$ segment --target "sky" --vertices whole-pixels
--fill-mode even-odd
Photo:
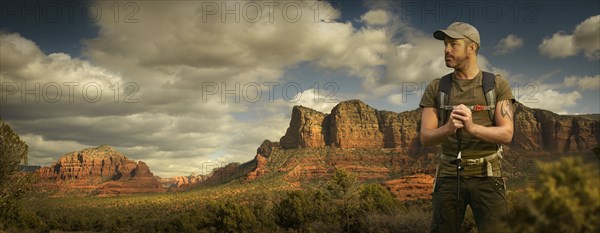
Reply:
[[[455,20],[475,25],[482,37],[478,59],[480,68],[503,76],[511,83],[514,96],[526,106],[550,110],[562,114],[600,113],[600,1],[251,1],[26,1],[4,0],[0,4],[0,118],[11,126],[29,146],[29,164],[49,165],[68,152],[108,144],[132,159],[145,161],[156,176],[167,177],[197,173],[203,174],[231,162],[244,162],[252,159],[263,140],[278,141],[288,127],[293,105],[303,105],[326,113],[342,100],[359,99],[378,109],[399,112],[416,109],[424,89],[431,80],[452,72],[443,62],[443,42],[433,39],[433,31],[445,28]]]

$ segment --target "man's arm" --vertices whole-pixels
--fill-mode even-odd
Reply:
[[[465,130],[466,130],[475,137],[488,142],[502,144],[508,144],[512,141],[514,126],[511,100],[505,100],[500,102],[499,102],[495,110],[495,116],[496,126],[490,127],[485,127],[481,125],[474,124],[472,121],[471,111],[465,106],[461,105],[451,113],[452,118],[459,119],[465,123]]]
[[[438,128],[438,124],[437,109],[430,107],[423,108],[421,121],[420,138],[421,144],[427,146],[436,145],[442,143],[449,136],[456,131],[457,128],[462,128],[462,122],[458,121],[449,120],[444,126]]]

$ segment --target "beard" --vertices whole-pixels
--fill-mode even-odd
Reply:
[[[445,58],[445,63],[448,68],[460,69],[464,67],[467,62],[467,56],[458,56],[446,55]]]
[[[445,63],[448,68],[460,69],[464,68],[468,61],[467,60],[467,49],[465,48],[463,55],[465,56],[461,56],[445,55]]]

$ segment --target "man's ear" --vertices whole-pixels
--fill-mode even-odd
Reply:
[[[477,45],[474,43],[469,43],[468,46],[469,51],[473,53],[471,54],[475,54],[476,48]]]

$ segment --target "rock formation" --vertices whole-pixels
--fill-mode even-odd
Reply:
[[[316,148],[330,146],[341,148],[391,148],[418,149],[420,145],[417,134],[421,111],[417,110],[400,113],[377,110],[358,100],[351,100],[340,103],[332,109],[331,114],[326,114],[301,106],[294,106],[292,114],[292,118],[286,133],[280,140],[281,148]]]
[[[70,188],[84,188],[98,190],[100,194],[108,195],[121,194],[128,194],[146,192],[160,192],[164,191],[158,180],[152,173],[147,165],[141,161],[137,162],[130,160],[122,154],[110,146],[105,145],[94,148],[87,148],[81,151],[72,152],[64,155],[53,165],[46,167],[42,167],[39,171],[41,180],[66,181],[76,181],[71,183]]]
[[[199,184],[204,181],[205,177],[206,176],[200,175],[198,175],[194,173],[189,174],[191,175],[185,176],[176,176],[171,179],[173,183],[172,187],[179,188],[186,188],[195,186]]]
[[[292,114],[292,118],[286,133],[281,139],[281,147],[286,149],[295,148],[321,148],[327,146],[342,148],[400,148],[411,154],[423,153],[418,135],[421,113],[421,109],[399,113],[377,110],[358,100],[343,101],[333,108],[330,114],[326,114],[301,106],[294,106]],[[600,121],[584,117],[570,116],[563,116],[544,110],[529,108],[520,103],[516,103],[515,118],[515,130],[513,141],[509,147],[513,150],[541,150],[554,153],[564,153],[589,151],[597,145],[600,140]]]
[[[300,106],[294,106],[292,110],[292,117],[289,128],[288,128],[286,133],[280,140],[280,145],[284,148],[307,148],[323,147],[330,144],[329,137],[329,116],[325,114],[312,109]]]
[[[585,117],[559,115],[546,110],[528,108],[522,104],[517,103],[515,113],[515,128],[513,140],[510,146],[511,150],[534,151],[544,151],[556,153],[588,152],[600,143],[600,120],[595,120]]]
[[[279,143],[265,140],[258,149],[254,159],[243,164],[231,164],[215,171],[209,180],[225,182],[240,178],[247,181],[258,179],[269,174],[283,174],[283,178],[289,182],[296,183],[329,176],[336,169],[343,169],[356,174],[360,180],[374,180],[379,181],[400,199],[428,198],[433,184],[432,176],[435,172],[435,159],[436,147],[422,147],[419,137],[421,109],[399,113],[377,110],[358,100],[343,101],[333,108],[330,114],[322,113],[309,108],[298,106],[293,107],[289,127]],[[508,154],[515,153],[538,151],[555,154],[570,153],[588,153],[600,143],[600,121],[584,117],[558,115],[545,110],[529,108],[516,102],[514,135],[512,143],[507,147]],[[421,173],[425,175],[414,175]]]

